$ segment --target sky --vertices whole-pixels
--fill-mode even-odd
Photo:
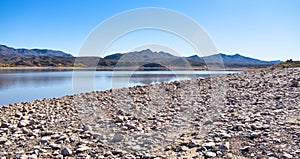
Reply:
[[[208,34],[213,41],[219,52],[227,54],[234,54],[238,53],[250,57],[266,60],[285,60],[289,59],[300,60],[300,0],[142,0],[129,0],[131,1],[117,0],[104,1],[96,0],[25,0],[0,0],[0,43],[9,46],[17,48],[36,48],[60,50],[75,55],[77,55],[81,47],[89,35],[94,29],[105,21],[116,15],[129,10],[146,7],[155,7],[169,9],[184,15],[192,19],[202,27]],[[183,56],[190,56],[198,52],[188,43],[176,35],[168,32],[152,29],[145,29],[131,32],[120,37],[111,44],[102,55],[120,52],[125,52],[153,46],[161,46],[159,47],[153,47],[154,51],[160,51],[159,49],[173,50],[175,55],[177,53]]]

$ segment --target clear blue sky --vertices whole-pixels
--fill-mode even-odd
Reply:
[[[239,53],[248,56],[266,60],[286,60],[287,58],[300,59],[300,0],[131,0],[127,1],[121,0],[111,0],[107,1],[95,0],[6,0],[0,0],[0,44],[6,45],[18,48],[46,48],[60,50],[76,55],[80,47],[90,32],[100,23],[114,15],[127,10],[144,7],[158,7],[170,9],[180,12],[192,18],[204,28],[210,35],[220,52],[231,54]],[[180,40],[161,32],[145,30],[132,33],[119,39],[108,49],[108,53],[127,51],[139,46],[151,43],[161,44],[184,53],[184,55],[190,55],[195,53],[185,44],[180,45]],[[166,44],[162,43],[163,39]]]

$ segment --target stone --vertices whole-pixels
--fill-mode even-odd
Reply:
[[[253,132],[249,135],[249,139],[253,140],[254,139],[259,137],[260,135],[260,133],[258,132]]]
[[[61,150],[61,155],[65,156],[69,156],[72,155],[72,150],[70,148],[66,147]]]
[[[121,142],[124,138],[125,137],[121,134],[115,134],[115,135],[111,141],[112,142]]]
[[[21,120],[20,122],[19,120],[18,127],[23,127],[27,126],[30,122],[29,120]]]
[[[219,149],[222,150],[229,150],[229,142],[226,142],[226,143],[219,146]]]
[[[76,149],[76,152],[83,152],[91,149],[91,148],[85,145],[81,145],[77,147],[79,148]]]
[[[201,147],[197,149],[196,152],[204,152],[208,150],[204,147]]]
[[[165,147],[165,151],[168,151],[172,149],[172,146],[169,145]]]
[[[239,149],[243,152],[249,152],[250,148],[250,146],[245,146]]]
[[[286,158],[290,159],[294,157],[290,154],[286,153],[285,152],[282,156],[285,158]]]
[[[57,144],[52,144],[48,145],[54,150],[57,150],[61,148],[61,145]]]
[[[42,131],[41,134],[41,136],[49,136],[55,133],[51,131]]]
[[[299,87],[300,85],[300,83],[296,80],[292,80],[291,83],[290,87],[291,86],[292,87]]]
[[[38,159],[38,156],[36,154],[32,154],[26,157],[29,157],[26,159]]]
[[[195,142],[191,141],[188,143],[188,147],[191,148],[198,146],[197,145]]]
[[[202,146],[208,149],[210,149],[214,147],[215,147],[215,143],[213,142],[206,142],[208,143],[203,143]]]
[[[205,156],[210,158],[215,157],[216,157],[216,153],[209,151],[205,153]]]
[[[93,128],[89,125],[84,125],[83,130],[86,131],[91,131],[92,129]]]
[[[214,123],[213,120],[208,120],[204,122],[204,125],[212,125]]]
[[[231,138],[231,135],[227,133],[221,133],[221,135],[220,133],[221,137],[226,139],[227,138]]]
[[[222,156],[224,154],[220,151],[218,151],[216,152],[217,156]]]
[[[15,117],[21,117],[22,115],[22,113],[20,112],[16,112],[15,115]]]
[[[27,135],[30,137],[37,137],[39,135],[35,133],[30,131],[30,133],[29,131]]]
[[[24,134],[28,134],[30,131],[25,127],[24,126],[21,130]]]
[[[51,137],[45,136],[41,138],[40,143],[43,144],[48,143],[51,139]]]
[[[172,151],[177,152],[187,151],[189,149],[185,146],[178,146]]]
[[[5,122],[1,123],[1,128],[9,128],[10,124]]]
[[[0,144],[4,144],[7,140],[7,138],[5,137],[0,137]]]

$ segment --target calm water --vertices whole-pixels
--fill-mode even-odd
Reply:
[[[105,90],[113,88],[118,88],[139,85],[144,85],[152,83],[167,82],[178,80],[206,77],[210,75],[236,73],[236,71],[210,71],[212,72],[204,71],[175,71],[177,72],[169,71],[138,71],[134,72],[128,71],[103,71],[93,72],[89,71],[75,72],[22,72],[0,73],[0,105],[4,105],[19,102],[31,101],[37,99],[59,97],[76,93],[86,92],[96,90]]]

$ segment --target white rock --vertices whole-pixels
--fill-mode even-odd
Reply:
[[[290,154],[284,153],[283,156],[285,158],[292,158],[294,157]]]
[[[231,138],[231,135],[226,133],[221,133],[220,136],[221,134],[222,138]]]
[[[20,122],[19,120],[18,127],[24,127],[28,125],[29,124],[29,120],[21,120]]]
[[[4,144],[7,140],[8,139],[4,137],[0,137],[0,144]]]
[[[51,139],[51,137],[47,136],[45,136],[41,138],[40,143],[43,144],[44,144],[50,141]]]
[[[206,142],[208,143],[203,143],[202,146],[207,148],[211,148],[215,147],[215,143],[213,142]]]
[[[81,145],[77,147],[79,148],[76,149],[76,152],[82,152],[88,150],[92,149],[91,148],[85,145]]]
[[[216,153],[208,151],[208,152],[205,153],[205,156],[208,157],[216,157]]]

